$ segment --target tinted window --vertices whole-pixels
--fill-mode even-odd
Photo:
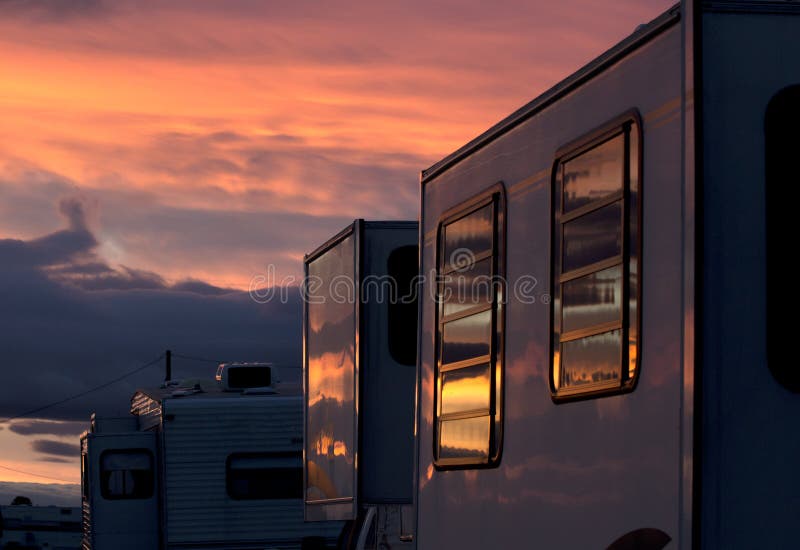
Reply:
[[[231,498],[240,500],[281,499],[302,499],[303,486],[302,453],[273,453],[233,454],[228,457],[226,468],[226,485],[228,494]]]
[[[412,366],[416,364],[417,334],[418,294],[416,280],[418,273],[418,246],[404,246],[393,250],[389,256],[387,262],[388,273],[394,283],[395,295],[390,297],[388,308],[388,338],[390,354],[395,361],[403,365]]]
[[[791,391],[800,392],[800,368],[796,367],[795,347],[793,343],[794,331],[791,322],[785,321],[785,314],[796,310],[797,297],[791,290],[796,284],[794,276],[794,255],[796,227],[794,204],[792,197],[798,198],[798,165],[797,156],[800,149],[800,85],[795,85],[781,91],[772,98],[766,111],[765,130],[767,265],[767,359],[769,368],[778,382]]]

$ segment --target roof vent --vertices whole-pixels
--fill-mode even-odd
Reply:
[[[275,368],[269,363],[223,363],[219,365],[215,378],[221,386],[224,391],[240,391],[252,388],[263,388],[272,386],[277,380],[277,373]]]

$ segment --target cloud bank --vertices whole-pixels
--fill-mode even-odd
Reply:
[[[65,197],[57,203],[63,227],[39,238],[0,240],[0,331],[4,353],[4,371],[9,382],[0,387],[0,418],[5,418],[86,390],[125,373],[170,348],[188,355],[233,360],[268,360],[286,366],[288,372],[299,376],[301,312],[297,292],[291,292],[288,303],[256,304],[248,294],[193,280],[169,283],[154,272],[110,265],[98,253],[99,241],[87,223],[87,205],[76,197]],[[163,378],[160,364],[113,386],[38,414],[46,418],[86,421],[93,410],[101,414],[127,414],[130,396],[137,386],[157,386]],[[19,435],[75,434],[73,425],[17,421],[8,428]],[[175,376],[213,376],[214,364],[174,359]],[[50,452],[58,450],[47,440],[35,440],[33,447],[37,452]]]

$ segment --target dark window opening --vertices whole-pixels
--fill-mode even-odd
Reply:
[[[417,340],[418,293],[416,278],[418,274],[418,246],[410,245],[397,248],[390,253],[387,262],[388,273],[394,283],[395,295],[390,297],[388,307],[388,341],[390,354],[395,361],[403,365],[414,366],[416,362]]]
[[[100,466],[101,492],[103,498],[111,500],[136,499],[144,499],[149,498],[153,495],[154,487],[154,463],[153,454],[148,450],[142,449],[140,450],[108,450],[100,454]]]
[[[794,285],[794,240],[796,227],[793,196],[798,198],[798,166],[796,157],[800,148],[800,85],[794,85],[780,91],[772,98],[767,107],[765,124],[766,208],[766,228],[767,282],[766,286],[767,310],[767,364],[775,379],[790,391],[800,393],[800,369],[796,365],[792,324],[785,321],[786,314],[795,310],[798,301],[797,296],[791,290]]]
[[[641,148],[638,124],[629,119],[593,136],[559,157],[554,168],[552,201],[553,211],[552,299],[551,389],[556,400],[593,397],[632,389],[638,372],[640,251],[640,166]]]
[[[296,499],[300,499],[303,495],[303,483],[302,452],[289,452],[287,453],[237,453],[229,456],[226,465],[226,486],[228,495],[234,500]]]

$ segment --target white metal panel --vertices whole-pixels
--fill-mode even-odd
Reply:
[[[500,466],[489,470],[436,471],[432,462],[433,376],[435,307],[429,281],[423,290],[420,356],[418,483],[418,544],[420,548],[603,548],[622,535],[638,528],[655,527],[677,538],[679,521],[681,353],[683,311],[682,306],[681,39],[679,26],[673,26],[522,123],[482,146],[423,184],[422,273],[430,273],[435,265],[435,230],[442,213],[502,180],[508,195],[506,257],[509,298],[506,311],[504,445]],[[643,226],[642,372],[637,389],[631,394],[556,405],[550,397],[548,344],[550,332],[548,295],[550,284],[550,177],[557,149],[633,108],[642,113],[644,141]],[[537,281],[531,304],[514,297],[515,281],[531,276]]]
[[[131,432],[129,433],[86,433],[83,445],[88,457],[88,501],[84,502],[84,529],[88,528],[84,540],[84,546],[98,550],[139,550],[143,548],[157,548],[159,543],[159,487],[158,476],[154,474],[154,487],[152,495],[148,498],[136,499],[111,500],[104,498],[101,488],[101,458],[106,451],[146,450],[152,454],[154,473],[158,468],[156,433]]]
[[[302,499],[270,500],[233,500],[226,492],[226,461],[232,453],[298,451],[302,450],[302,398],[298,396],[241,396],[232,398],[211,398],[165,399],[164,404],[164,436],[166,535],[169,548],[208,546],[221,547],[263,547],[270,544],[298,544],[302,537],[315,535],[335,538],[341,529],[342,523],[320,524],[304,523]]]

